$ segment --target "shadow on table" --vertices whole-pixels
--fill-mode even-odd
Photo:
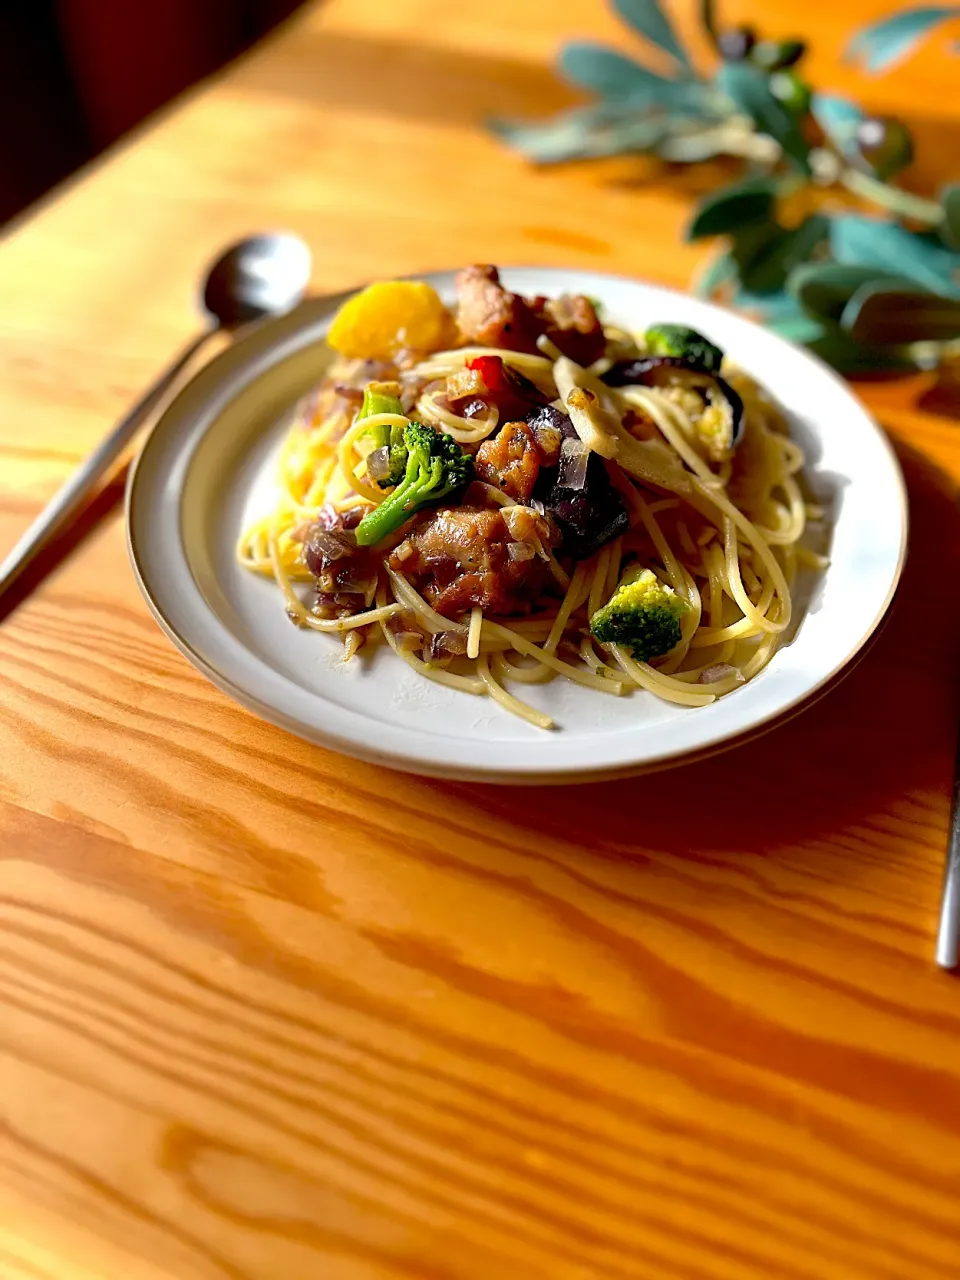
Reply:
[[[129,462],[124,462],[108,479],[78,515],[69,523],[68,527],[51,540],[7,590],[0,594],[0,625],[52,575],[70,555],[75,547],[81,545],[100,523],[122,506],[125,491]]]
[[[552,66],[529,58],[492,53],[485,49],[437,42],[429,28],[413,41],[405,31],[396,35],[303,29],[295,44],[286,43],[283,57],[262,56],[244,67],[244,85],[264,94],[326,104],[335,108],[482,128],[487,117],[496,116],[540,120],[586,99],[572,90]],[[739,177],[743,167],[735,158],[717,158],[694,164],[672,164],[628,154],[610,174],[610,183],[619,186],[643,185],[656,175],[679,194],[695,198]],[[956,137],[956,119],[904,114],[904,119],[916,139],[916,155],[907,176],[908,186],[924,194],[934,194],[943,184],[943,156],[953,154]]]
[[[549,67],[523,59],[431,43],[428,31],[422,40],[410,41],[406,35],[358,35],[328,30],[314,35],[303,31],[296,45],[286,45],[283,58],[264,57],[247,65],[243,84],[259,92],[328,104],[337,108],[410,118],[430,119],[453,124],[481,124],[487,115],[524,115],[541,118],[572,104],[577,98]]]
[[[533,847],[541,835],[593,846],[591,853],[644,862],[648,851],[662,848],[692,860],[734,852],[758,855],[811,844],[824,836],[841,840],[844,830],[884,819],[909,793],[943,794],[945,819],[957,713],[956,679],[960,634],[960,510],[952,481],[908,446],[898,449],[910,492],[912,529],[910,550],[901,586],[887,623],[868,654],[845,681],[797,719],[734,751],[702,762],[637,779],[584,786],[514,789],[456,784],[432,784],[456,795],[466,826],[490,812],[515,825]]]

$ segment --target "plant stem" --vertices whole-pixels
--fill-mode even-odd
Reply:
[[[778,144],[771,138],[739,123],[730,122],[709,128],[691,132],[675,132],[658,147],[658,154],[664,159],[688,163],[695,163],[719,154],[733,155],[771,166],[779,159],[782,153]]]
[[[838,181],[850,191],[874,202],[895,213],[934,225],[939,224],[943,219],[943,209],[939,203],[888,185],[873,177],[847,166],[838,174]]]

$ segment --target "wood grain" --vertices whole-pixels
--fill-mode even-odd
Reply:
[[[0,623],[0,1271],[1,1280],[853,1280],[953,1280],[960,1272],[960,986],[930,963],[956,723],[960,560],[956,400],[915,379],[858,388],[895,439],[910,485],[914,539],[902,590],[887,627],[848,681],[793,723],[729,755],[655,778],[579,789],[508,791],[403,778],[321,752],[253,719],[202,680],[165,641],[142,605],[126,563],[116,485],[92,513],[83,542]],[[484,114],[548,111],[570,100],[547,68],[564,35],[617,33],[600,0],[447,5],[433,0],[332,0],[169,113],[39,210],[0,247],[0,545],[8,544],[196,322],[189,305],[199,264],[237,233],[290,224],[313,242],[319,287],[478,259],[591,266],[684,284],[702,253],[679,239],[693,194],[718,174],[661,176],[639,160],[536,173],[499,148],[477,125]],[[891,77],[867,82],[837,60],[850,27],[889,5],[811,0],[802,11],[816,79],[908,116],[920,133],[919,184],[942,181],[957,144],[956,60],[935,46]],[[795,22],[745,2],[723,10],[788,35]]]

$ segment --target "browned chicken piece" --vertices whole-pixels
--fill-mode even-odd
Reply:
[[[457,617],[477,605],[487,612],[504,615],[526,613],[544,580],[544,562],[538,558],[533,543],[513,539],[499,509],[465,506],[452,509],[441,509],[421,519],[406,540],[390,556],[391,567],[403,574],[439,613],[447,617]],[[531,510],[532,520],[537,521],[536,513]],[[545,520],[543,532],[549,534]]]
[[[496,267],[489,265],[473,265],[458,273],[456,284],[458,300],[457,322],[467,342],[479,345],[537,354],[536,339],[544,330],[535,312],[523,298],[501,287]]]
[[[494,266],[477,264],[460,272],[457,278],[458,324],[468,342],[527,353],[538,353],[537,338],[544,334],[552,340],[561,352],[582,365],[588,365],[603,355],[605,344],[603,329],[593,305],[587,297],[580,295],[566,295],[556,299],[536,298],[526,299],[505,289]]]
[[[564,295],[544,302],[542,313],[546,323],[545,330],[546,334],[564,354],[582,366],[588,366],[603,355],[605,348],[605,338],[602,326],[592,303],[587,297],[580,295]]]
[[[475,458],[475,474],[477,478],[500,489],[519,502],[525,502],[530,498],[540,470],[541,457],[532,428],[523,422],[505,423],[496,435],[482,443]]]

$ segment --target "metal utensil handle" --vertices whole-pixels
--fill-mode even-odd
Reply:
[[[960,745],[959,743],[955,767],[953,800],[951,812],[949,838],[942,894],[936,953],[937,964],[946,969],[956,968],[960,957]]]
[[[176,379],[194,356],[217,330],[211,327],[190,343],[133,408],[52,498],[0,565],[0,596],[16,580],[57,532],[61,530],[79,510],[96,486],[136,433],[157,409]]]

